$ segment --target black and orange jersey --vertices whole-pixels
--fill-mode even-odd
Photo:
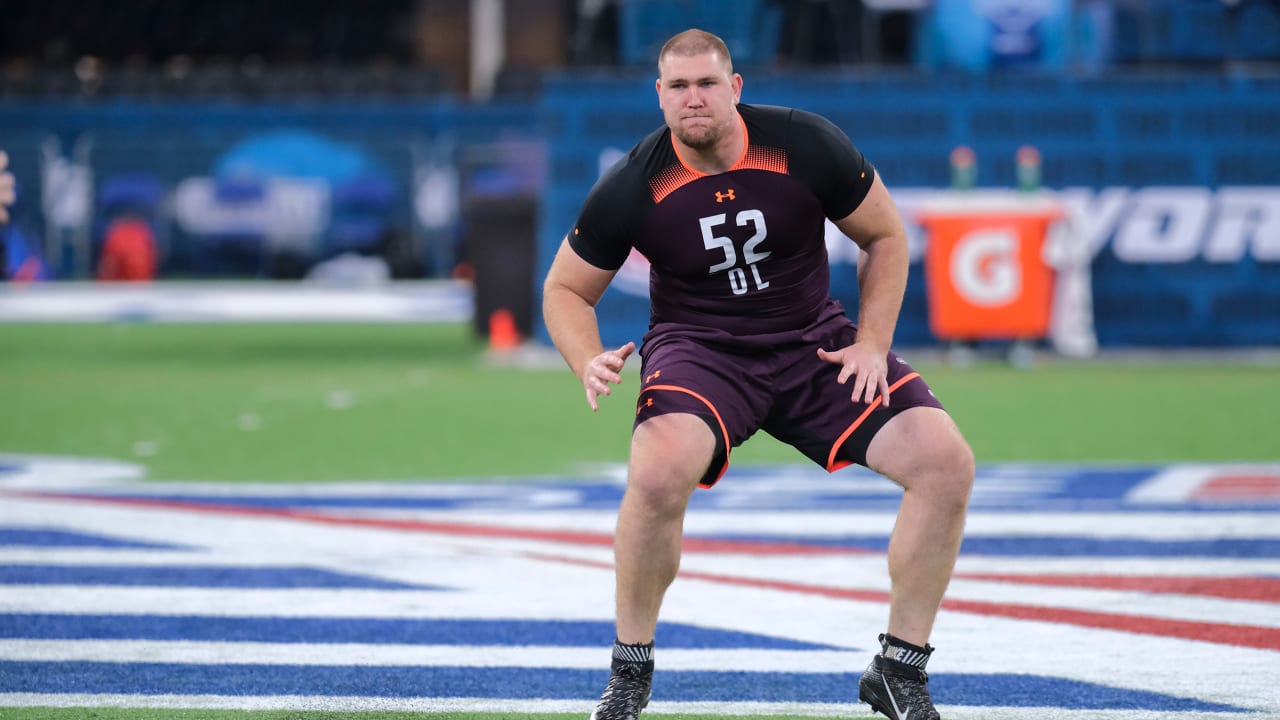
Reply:
[[[841,309],[829,297],[830,278],[824,238],[826,219],[843,219],[860,204],[872,184],[874,170],[843,132],[822,116],[789,108],[740,104],[738,108],[747,138],[745,153],[729,171],[708,176],[682,164],[666,126],[647,136],[599,180],[588,195],[568,242],[586,262],[608,271],[620,268],[634,247],[650,262],[651,332],[663,327],[728,342],[775,342],[797,337],[810,325]]]

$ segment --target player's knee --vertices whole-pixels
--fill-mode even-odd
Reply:
[[[681,428],[678,422],[668,422],[665,416],[646,421],[638,427],[633,438],[626,493],[656,512],[682,511],[697,483],[704,475],[714,449],[714,442],[697,442],[695,433],[691,440],[688,428]]]
[[[627,478],[626,505],[634,510],[654,519],[675,517],[683,513],[698,481],[687,467],[674,458],[637,459],[633,457]]]
[[[950,440],[939,443],[935,448],[930,464],[929,475],[933,478],[931,494],[935,495],[939,500],[962,508],[967,505],[973,484],[976,470],[975,458],[971,448],[963,439],[957,436]]]
[[[974,454],[969,444],[962,439],[958,438],[950,452],[951,457],[948,462],[950,473],[953,477],[952,483],[956,493],[962,495],[966,503],[972,489],[976,472],[976,463]]]
[[[926,497],[936,506],[946,506],[961,512],[967,505],[972,488],[975,474],[975,459],[971,448],[957,433],[938,436],[921,452],[916,455],[909,471],[905,473],[900,481],[904,488],[920,497]]]

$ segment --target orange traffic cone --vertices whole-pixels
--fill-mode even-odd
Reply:
[[[505,308],[501,308],[492,312],[489,319],[489,349],[494,350],[510,350],[519,346],[522,340],[513,314]]]

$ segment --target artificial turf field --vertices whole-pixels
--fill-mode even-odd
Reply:
[[[570,476],[624,461],[638,368],[596,414],[587,409],[579,385],[565,367],[553,362],[526,367],[515,357],[493,358],[464,325],[14,325],[0,326],[0,394],[7,412],[0,415],[0,453],[116,458],[146,465],[148,478],[157,481],[292,482]],[[981,462],[1074,462],[1275,461],[1280,451],[1274,432],[1280,405],[1280,369],[1247,359],[1043,361],[1031,370],[1015,370],[995,360],[965,369],[950,368],[932,353],[907,354],[963,428]],[[512,713],[429,713],[0,708],[0,718],[136,718],[298,720],[437,718],[484,720],[513,717]],[[735,466],[798,462],[795,451],[758,436],[733,453]],[[520,714],[521,720],[577,718],[577,714]],[[709,719],[739,716],[684,715]]]
[[[487,360],[484,346],[465,325],[14,325],[0,326],[0,393],[7,411],[0,415],[0,451],[118,458],[145,463],[150,479],[272,482],[573,474],[592,464],[625,462],[639,364],[633,358],[623,383],[595,414],[588,409],[576,378],[560,363],[539,363],[536,370]],[[1230,359],[1169,362],[1047,360],[1030,370],[1015,370],[997,360],[961,370],[907,354],[964,430],[980,462],[1242,461],[1275,459],[1280,452],[1275,430],[1280,414],[1280,366]],[[761,434],[733,452],[734,464],[797,463],[797,453]]]

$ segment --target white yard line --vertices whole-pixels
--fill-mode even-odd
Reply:
[[[518,716],[527,713],[589,713],[594,704],[592,700],[555,700],[440,698],[418,698],[281,696],[161,695],[0,693],[0,706],[19,707],[90,707],[314,711],[347,712],[370,711],[436,713],[482,712]],[[677,703],[654,700],[646,711],[645,716],[703,714],[747,715],[752,716],[788,715],[832,718],[873,715],[868,706],[851,700],[848,704],[814,703],[753,703],[703,702]],[[1072,720],[1269,720],[1276,716],[1230,713],[1147,711],[1102,711],[1073,709],[1068,711]],[[943,704],[937,708],[949,720],[1063,720],[1064,709],[1058,707],[990,707],[950,706]]]

